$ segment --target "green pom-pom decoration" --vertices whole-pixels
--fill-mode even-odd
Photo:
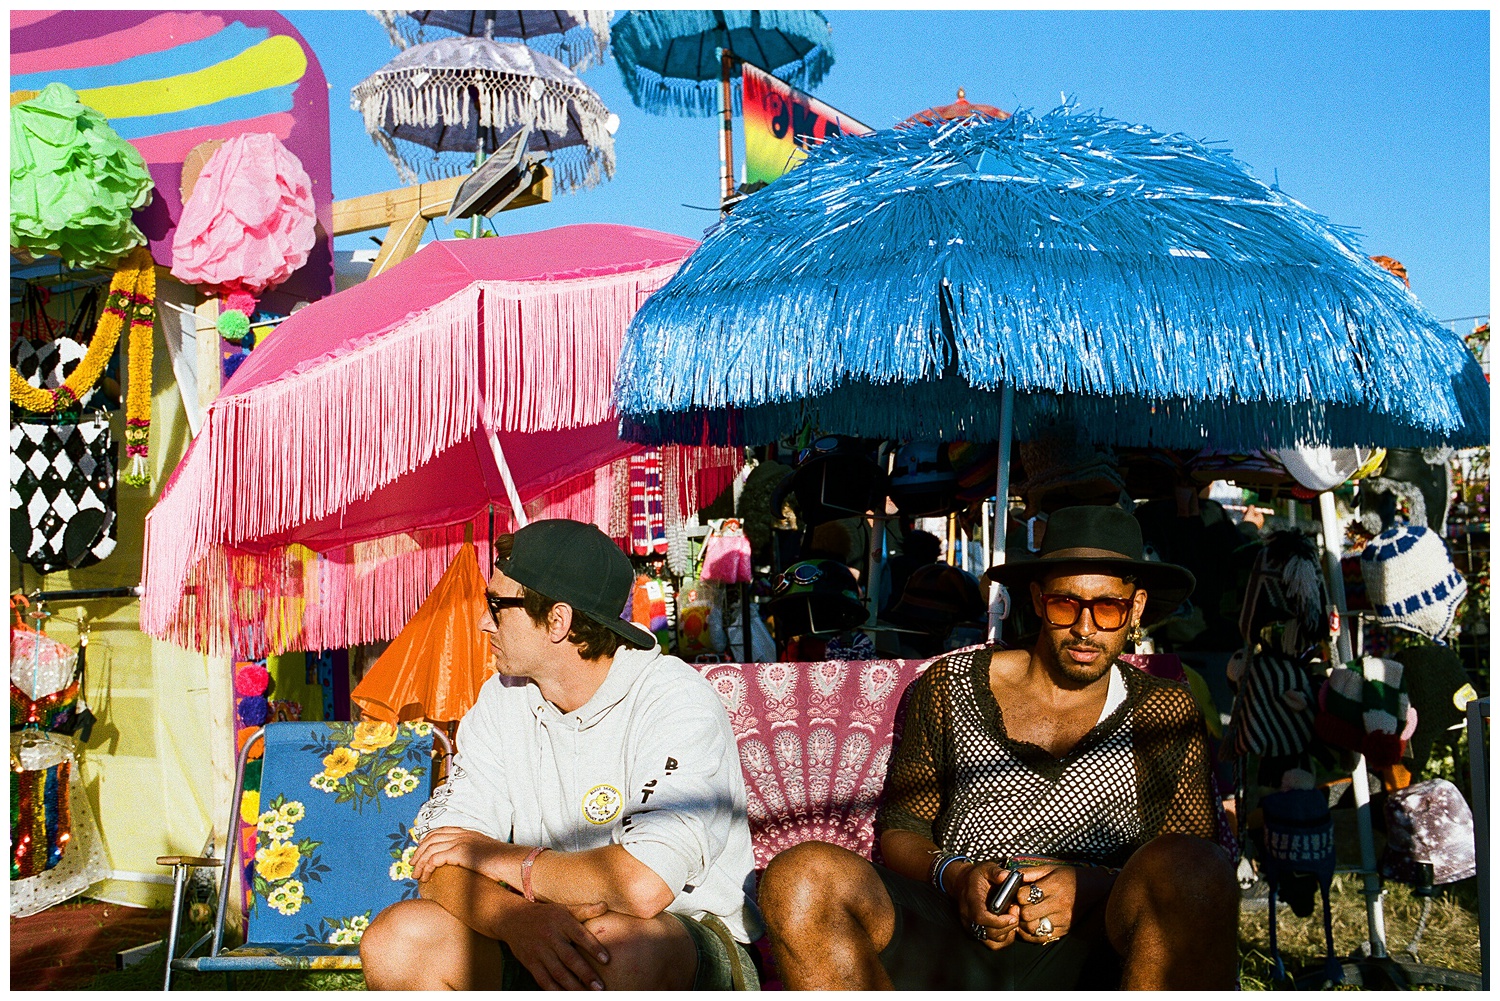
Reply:
[[[247,315],[237,310],[228,310],[220,314],[216,322],[217,330],[224,339],[239,344],[249,331],[250,321]]]
[[[39,254],[56,254],[71,268],[111,266],[129,250],[145,243],[147,238],[132,220],[132,211],[148,204],[154,185],[140,152],[114,132],[103,115],[81,103],[73,89],[54,82],[33,98],[11,107],[11,246]]]

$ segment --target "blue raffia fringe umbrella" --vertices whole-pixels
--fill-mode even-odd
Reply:
[[[972,118],[833,139],[814,150],[803,164],[741,203],[633,318],[619,363],[615,391],[627,435],[640,440],[767,442],[811,424],[825,432],[905,439],[1000,439],[1002,387],[1014,390],[1016,435],[1024,439],[1047,421],[1073,418],[1115,444],[1169,447],[1290,447],[1298,444],[1475,445],[1488,442],[1488,383],[1460,339],[1437,322],[1395,278],[1361,254],[1352,235],[1257,179],[1225,150],[1066,107],[1038,116],[1021,110],[1006,121]]]
[[[830,26],[820,12],[804,10],[636,10],[626,12],[612,27],[612,48],[625,85],[635,105],[651,114],[706,118],[720,112],[721,49],[802,90],[814,89],[834,64]],[[740,108],[740,85],[737,79],[731,81],[734,111]]]

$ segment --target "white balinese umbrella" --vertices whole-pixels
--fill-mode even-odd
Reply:
[[[475,153],[492,152],[518,131],[529,130],[528,149],[547,155],[559,188],[566,191],[592,187],[614,174],[613,132],[619,125],[597,94],[563,64],[522,44],[497,42],[481,38],[453,37],[410,47],[352,89],[352,107],[363,114],[367,132],[386,152],[406,184],[416,183],[419,174],[429,177],[452,176],[473,169]]]

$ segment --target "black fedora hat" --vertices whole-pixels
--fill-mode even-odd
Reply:
[[[1177,565],[1144,559],[1144,541],[1136,518],[1114,506],[1076,506],[1057,510],[1049,519],[1041,550],[1036,556],[989,568],[986,577],[1013,590],[1013,600],[1020,600],[1020,593],[1014,590],[1063,567],[1079,573],[1094,573],[1131,579],[1148,593],[1144,619],[1149,622],[1171,613],[1191,594],[1196,582],[1190,571]]]

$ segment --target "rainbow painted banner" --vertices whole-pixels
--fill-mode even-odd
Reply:
[[[11,102],[33,96],[51,82],[62,82],[78,93],[81,101],[105,115],[113,129],[141,152],[156,183],[152,204],[135,214],[158,264],[170,264],[172,235],[182,210],[180,188],[183,159],[200,143],[247,133],[273,133],[298,157],[312,181],[321,234],[308,263],[271,295],[291,299],[315,299],[332,292],[332,257],[327,234],[332,228],[328,89],[320,67],[308,44],[284,17],[272,11],[33,10],[11,12]]]
[[[751,188],[770,183],[801,162],[808,148],[830,137],[846,133],[859,135],[868,134],[874,130],[844,113],[748,64],[743,65],[743,118],[746,153],[745,184]]]

